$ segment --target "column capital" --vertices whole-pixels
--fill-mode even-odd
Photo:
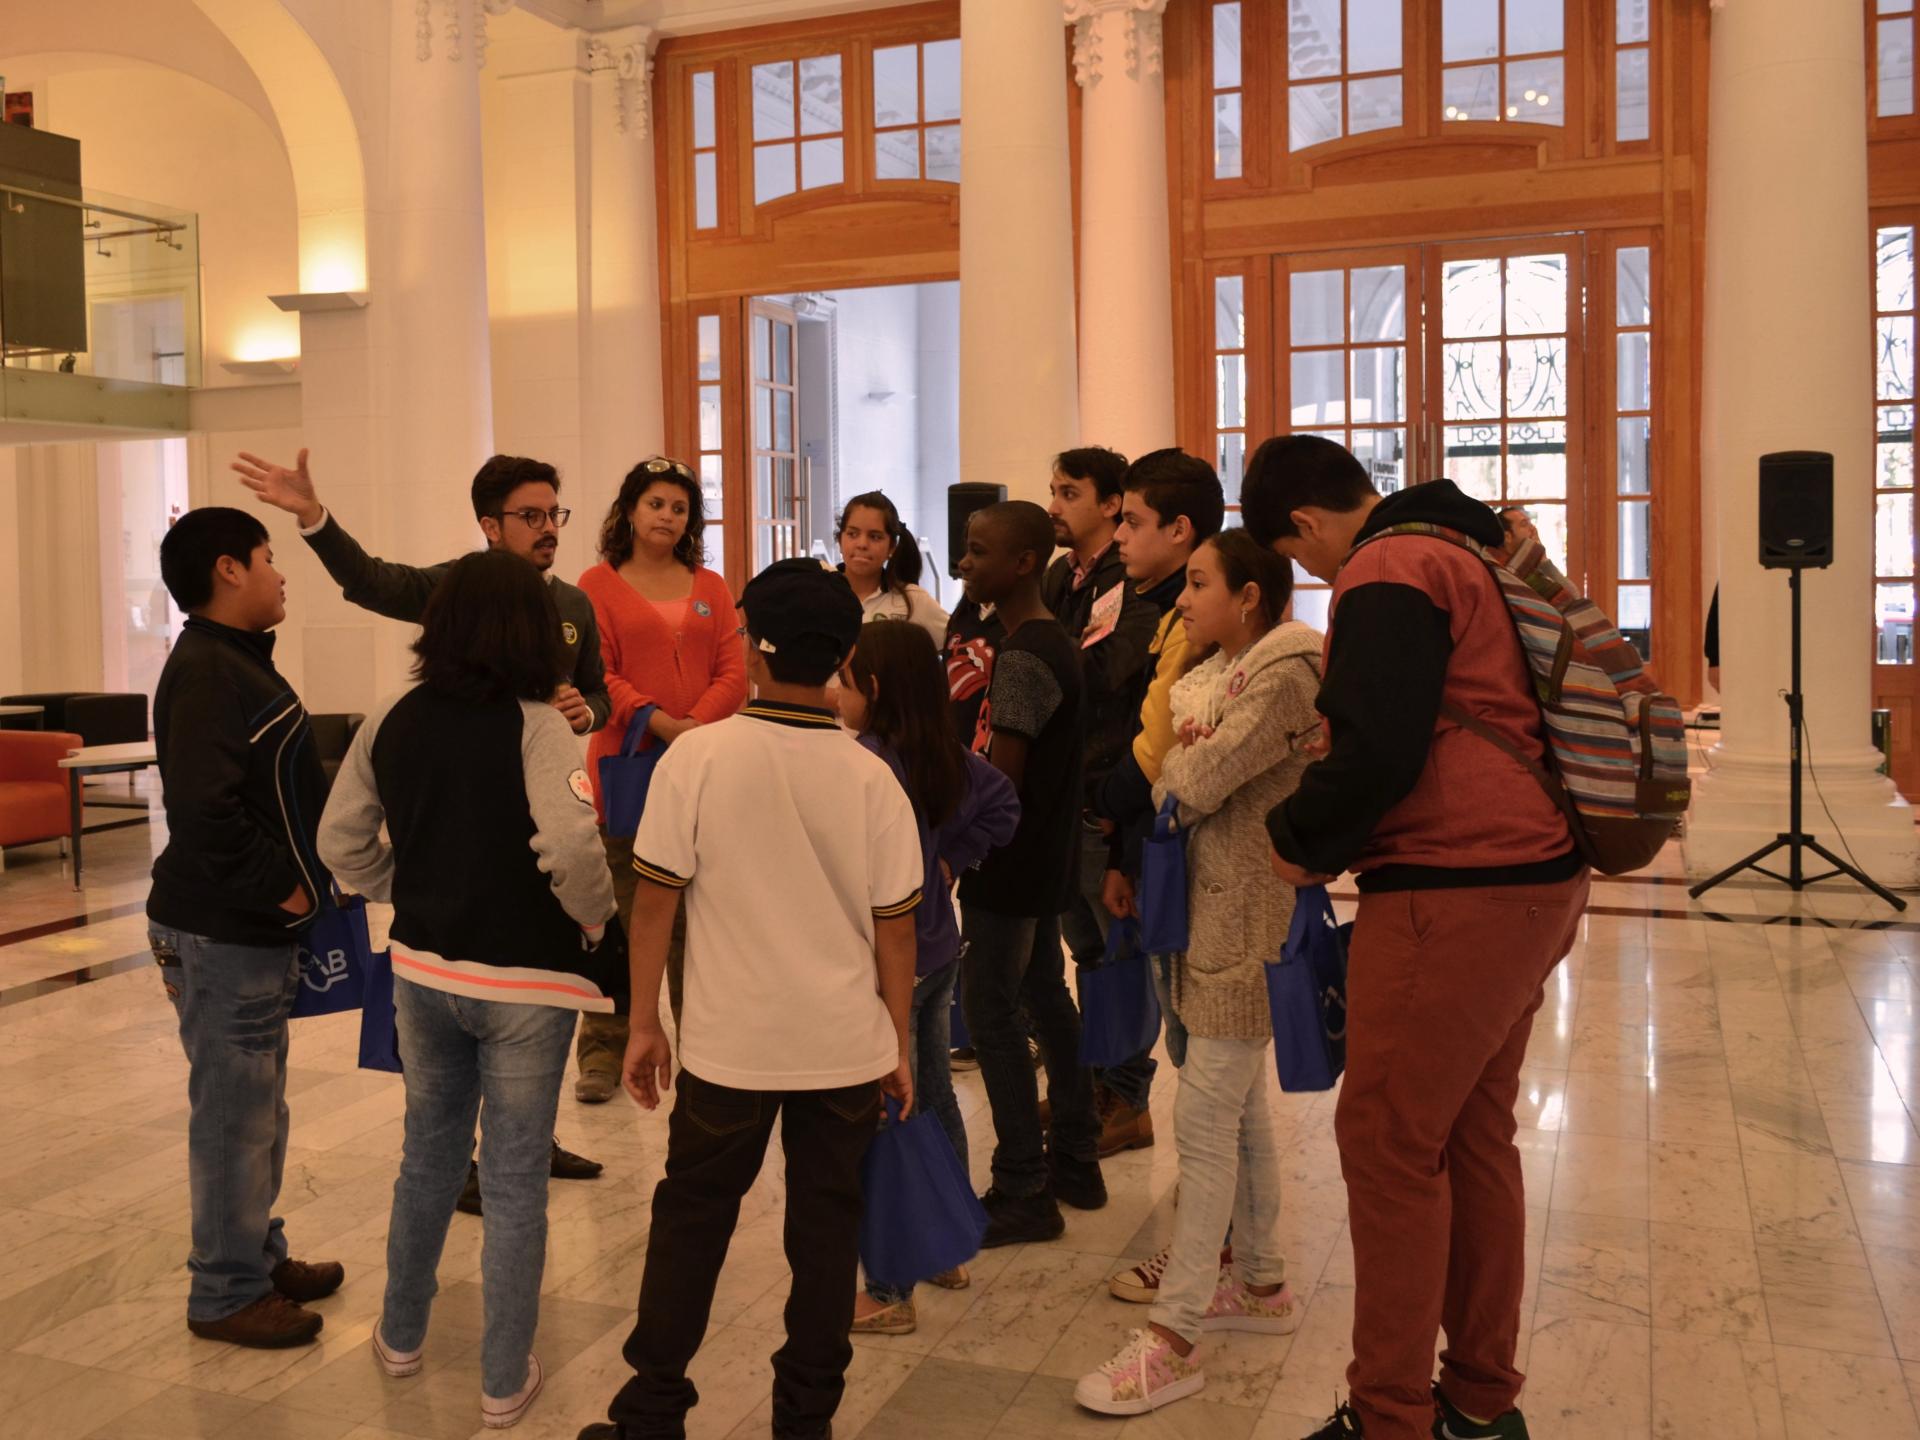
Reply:
[[[484,68],[488,43],[487,26],[488,18],[503,15],[515,7],[516,0],[414,0],[415,32],[415,59],[425,63],[433,58],[436,29],[435,11],[440,13],[439,25],[447,60],[458,62],[470,56],[476,68]],[[463,24],[463,15],[470,13],[471,35]]]
[[[592,33],[586,41],[587,69],[592,73],[611,72],[614,78],[615,128],[621,134],[637,140],[647,139],[651,132],[650,94],[653,63],[652,52],[656,33],[651,27],[635,24]]]
[[[1168,0],[1064,0],[1064,19],[1074,26],[1074,57],[1076,80],[1083,89],[1090,88],[1109,73],[1111,65],[1121,63],[1128,78],[1160,74],[1162,67],[1162,19]],[[1118,15],[1124,28],[1124,50],[1120,56],[1109,56],[1098,22],[1102,15]]]

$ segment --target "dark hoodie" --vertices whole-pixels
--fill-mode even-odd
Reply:
[[[1391,526],[1421,522],[1457,530],[1490,547],[1503,543],[1503,531],[1494,511],[1443,480],[1415,486],[1381,500],[1363,525],[1334,588],[1318,709],[1326,718],[1330,752],[1307,770],[1298,789],[1268,815],[1268,829],[1277,853],[1311,871],[1334,874],[1353,869],[1363,891],[1543,883],[1570,877],[1581,868],[1564,818],[1521,764],[1441,714],[1442,699],[1481,720],[1523,753],[1545,760],[1544,730],[1531,675],[1504,599],[1482,561],[1445,539],[1400,534],[1359,544]]]

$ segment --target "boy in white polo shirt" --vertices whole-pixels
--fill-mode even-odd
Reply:
[[[746,667],[757,698],[737,716],[692,730],[669,748],[654,775],[633,852],[640,877],[630,928],[633,1007],[623,1083],[647,1110],[671,1084],[671,1052],[657,1007],[678,891],[687,892],[687,958],[678,1091],[671,1116],[665,1177],[656,1189],[636,1325],[623,1351],[635,1374],[579,1440],[679,1440],[698,1394],[685,1372],[707,1329],[712,1298],[744,1195],[757,1176],[778,1115],[786,1164],[786,1250],[794,1281],[786,1310],[787,1343],[774,1355],[773,1434],[781,1440],[825,1440],[844,1387],[856,1281],[861,1162],[877,1123],[882,1091],[911,1106],[906,1029],[916,964],[914,916],[924,871],[913,809],[889,767],[839,728],[824,687],[853,651],[864,614],[845,578],[809,559],[779,561],[751,581],[743,596]]]

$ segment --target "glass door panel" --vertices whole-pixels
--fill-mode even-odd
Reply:
[[[1416,361],[1421,273],[1416,249],[1389,250],[1283,257],[1274,284],[1281,363],[1277,368],[1280,429],[1324,435],[1348,448],[1362,461],[1381,494],[1394,493],[1414,476],[1410,421],[1421,410],[1421,367]],[[1296,568],[1295,617],[1320,627],[1325,625],[1329,588]]]
[[[756,573],[770,563],[806,553],[805,535],[808,499],[800,452],[797,416],[798,333],[795,312],[788,306],[757,298],[750,306],[748,364],[752,478],[751,573]]]
[[[1437,468],[1464,490],[1496,508],[1525,508],[1553,562],[1577,577],[1576,553],[1585,553],[1577,523],[1581,414],[1578,357],[1582,323],[1577,238],[1551,237],[1490,245],[1429,247],[1426,273],[1430,297],[1426,364],[1438,414],[1429,416],[1430,433],[1438,436]]]

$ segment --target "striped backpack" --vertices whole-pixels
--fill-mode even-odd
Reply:
[[[1545,725],[1547,764],[1522,754],[1480,720],[1448,701],[1441,713],[1523,764],[1565,815],[1579,852],[1594,869],[1613,876],[1648,865],[1675,831],[1691,800],[1683,717],[1679,703],[1658,689],[1638,653],[1597,605],[1579,594],[1548,560],[1538,540],[1523,541],[1510,554],[1484,547],[1461,532],[1423,522],[1386,527],[1362,544],[1392,534],[1421,534],[1465,548],[1485,562],[1505,601],[1533,677]]]

